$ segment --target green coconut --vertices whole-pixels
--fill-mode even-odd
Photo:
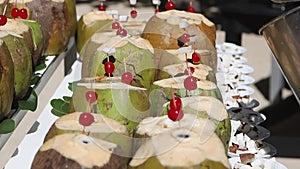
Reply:
[[[43,0],[25,0],[17,2],[13,0],[9,0],[9,2],[7,5],[7,12],[9,18],[10,16],[11,10],[13,7],[26,8],[28,12],[28,19],[38,22],[41,26],[43,36],[45,39],[45,47],[43,55],[57,55],[65,51],[67,48],[70,37],[74,36],[76,28],[77,20],[75,1],[73,0],[51,0],[47,1]],[[6,4],[6,0],[1,3]]]
[[[215,132],[219,137],[222,141],[225,147],[228,147],[229,139],[230,141],[231,131],[231,126],[230,119],[228,115],[228,113],[223,103],[219,100],[213,97],[209,96],[190,96],[192,97],[187,97],[181,98],[182,104],[182,109],[185,114],[188,113],[195,114],[200,117],[208,119],[214,123],[217,127],[215,131]],[[161,115],[165,115],[170,108],[169,106],[169,102],[166,102],[166,104],[164,104],[164,108]]]
[[[31,167],[32,169],[51,168],[65,168],[80,169],[84,168],[103,169],[127,169],[127,161],[126,157],[118,155],[122,151],[119,146],[113,143],[100,139],[89,136],[83,134],[73,133],[66,133],[54,137],[45,142],[40,148],[34,158]]]
[[[45,138],[45,142],[46,141],[57,135],[61,134],[70,133],[79,133],[86,132],[89,136],[111,142],[117,144],[121,149],[123,154],[117,154],[125,157],[131,157],[131,148],[132,140],[125,126],[118,122],[101,114],[91,113],[94,117],[94,121],[91,125],[83,127],[79,122],[79,117],[82,112],[75,112],[63,116],[56,120],[54,124],[52,125]]]
[[[176,95],[180,97],[195,96],[211,96],[216,98],[222,101],[222,97],[220,92],[216,84],[215,83],[208,80],[198,79],[197,82],[197,89],[193,90],[187,90],[184,86],[184,80],[188,77],[187,75],[183,75],[183,76],[168,78],[160,80],[154,82],[152,87],[156,89],[157,90],[161,90],[163,94],[166,99],[171,99],[172,95],[172,91]]]
[[[33,43],[33,48],[32,57],[34,65],[37,65],[44,51],[44,42],[45,40],[42,33],[42,29],[40,24],[35,21],[31,20],[23,19],[19,19],[17,20],[27,25],[31,30],[32,39]]]
[[[112,72],[113,76],[117,76],[121,77],[125,70],[125,69],[135,75],[135,81],[137,86],[149,89],[153,82],[155,77],[156,68],[154,62],[154,52],[152,47],[150,43],[146,40],[139,37],[132,36],[124,38],[117,36],[111,38],[105,43],[104,43],[97,48],[95,53],[85,55],[83,60],[82,71],[82,77],[95,77],[104,76],[105,73],[103,61],[105,58],[106,60],[109,55],[113,55],[116,60],[114,64],[115,65],[115,69],[113,73]],[[126,66],[123,64],[126,63]]]
[[[14,94],[14,67],[12,59],[10,55],[10,53],[6,45],[2,39],[0,39],[0,52],[1,50],[0,57],[0,120],[10,112]]]
[[[5,25],[0,27],[0,37],[5,43],[9,51],[13,61],[14,65],[14,85],[15,95],[17,99],[21,99],[25,97],[29,89],[31,80],[32,72],[32,57],[31,51],[28,47],[29,44],[33,44],[28,41],[32,41],[32,38],[30,34],[30,29],[27,25],[22,23],[15,20],[9,19]]]
[[[104,11],[90,11],[90,12],[83,14],[80,18],[77,25],[77,39],[76,41],[78,54],[79,52],[80,54],[82,49],[92,36],[97,32],[106,31],[110,30],[113,19],[114,21],[113,15],[106,14],[108,13]]]
[[[230,168],[229,163],[225,149],[220,139],[214,132],[215,125],[210,120],[194,117],[191,121],[183,122],[174,122],[166,119],[156,123],[155,119],[146,119],[137,127],[137,133],[143,134],[147,133],[149,137],[140,140],[140,144],[135,154],[129,164],[129,168],[134,169],[191,169],[189,168],[198,169],[210,168],[219,169],[226,169]],[[192,116],[191,114],[187,114],[188,118]],[[181,119],[184,120],[185,116]]]
[[[74,86],[72,98],[72,103],[75,111],[82,112],[87,111],[88,103],[85,98],[85,93],[90,90],[94,91],[98,94],[98,98],[97,102],[93,105],[91,110],[96,113],[102,114],[119,122],[123,125],[125,125],[130,135],[132,134],[134,129],[139,122],[146,117],[152,116],[149,99],[148,98],[148,91],[144,88],[135,87],[121,82],[119,78],[107,78],[102,80],[99,82],[95,82],[85,83],[77,82]]]

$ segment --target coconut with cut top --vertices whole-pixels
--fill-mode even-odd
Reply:
[[[0,120],[1,120],[10,112],[13,100],[14,94],[14,87],[13,89],[14,83],[14,67],[12,59],[10,55],[10,53],[5,43],[1,38],[0,40],[0,88]]]
[[[112,75],[121,77],[125,71],[130,72],[134,75],[134,83],[136,83],[136,86],[143,87],[149,89],[153,82],[155,77],[156,68],[154,62],[154,52],[152,47],[150,43],[146,40],[142,38],[133,36],[127,37],[114,36],[104,43],[98,46],[96,45],[89,49],[96,52],[92,53],[87,52],[85,56],[83,56],[82,75],[83,78],[88,77],[104,76],[106,72],[105,73],[105,68],[104,63],[108,61],[113,62],[115,69]],[[108,59],[113,55],[114,61]]]
[[[103,169],[127,169],[127,160],[125,157],[119,156],[121,149],[116,144],[106,141],[89,136],[81,134],[75,133],[68,133],[64,134],[58,135],[45,142],[40,148],[35,156],[31,167],[32,169],[51,168],[65,168],[80,169],[84,168]]]
[[[76,26],[77,22],[76,13],[75,0],[51,0],[47,1],[43,0],[25,0],[21,1],[9,0],[9,2],[4,0],[0,0],[0,3],[3,7],[7,5],[6,11],[7,17],[12,18],[11,13],[12,8],[17,7],[20,9],[24,7],[27,11],[28,17],[25,19],[28,19],[36,21],[40,24],[42,29],[42,33],[45,39],[44,44],[45,42],[45,49],[42,55],[57,55],[65,51],[67,47],[69,41],[71,37],[75,35]],[[4,7],[0,9],[5,9]],[[1,10],[2,14],[4,12]]]
[[[177,122],[168,122],[171,123],[180,123],[176,126],[169,130],[163,129],[162,123],[154,123],[151,128],[147,128],[147,121],[146,124],[141,123],[136,133],[145,133],[147,129],[159,128],[160,132],[146,132],[153,134],[151,136],[144,140],[136,152],[129,164],[129,168],[134,169],[179,169],[188,169],[192,168],[199,169],[205,168],[224,169],[230,168],[225,149],[220,139],[209,126],[214,126],[211,122],[202,120],[192,125],[188,125],[180,126],[181,121]],[[194,119],[191,123],[198,120]]]
[[[115,77],[111,78],[105,78],[100,81],[96,82],[95,81],[87,82],[80,81],[75,83],[73,88],[72,103],[73,108],[74,106],[74,111],[81,112],[87,111],[89,103],[85,100],[85,93],[88,91],[94,91],[98,94],[98,98],[95,104],[91,104],[91,111],[97,113],[102,114],[117,121],[126,126],[129,133],[132,134],[135,127],[140,121],[146,117],[152,116],[148,95],[148,91],[144,88],[137,87],[133,86],[120,82],[120,78]]]
[[[45,138],[45,142],[46,141],[57,135],[61,134],[70,133],[82,133],[82,132],[86,133],[90,136],[95,138],[100,139],[114,143],[118,145],[122,151],[120,152],[123,154],[117,154],[120,156],[131,157],[131,148],[132,140],[125,126],[118,122],[101,114],[91,113],[94,118],[94,122],[90,125],[85,127],[80,124],[79,119],[80,115],[84,112],[75,112],[63,116],[56,120],[54,124],[52,125]]]
[[[32,53],[31,49],[33,49],[32,42],[32,38],[29,26],[19,21],[13,19],[9,19],[5,25],[0,27],[0,39],[2,39],[6,45],[9,51],[14,64],[14,85],[15,95],[17,99],[22,99],[26,94],[29,89],[31,81],[32,69]]]

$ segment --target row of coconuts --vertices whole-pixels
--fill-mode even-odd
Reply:
[[[42,56],[54,55],[58,55],[66,50],[70,37],[74,36],[76,31],[76,23],[77,25],[75,2],[74,0],[50,0],[46,1],[42,0],[24,0],[20,1],[12,0],[0,0],[0,13],[4,15],[7,20],[6,24],[0,26],[0,121],[7,117],[12,108],[13,100],[21,100],[26,99],[29,88],[31,84],[31,79],[36,67],[39,63]],[[27,18],[23,19],[19,17],[12,17],[12,8],[22,9],[26,9],[27,14]]]
[[[44,143],[35,156],[31,168],[68,168],[121,169],[125,168],[138,169],[198,169],[202,168],[225,169],[230,168],[227,156],[227,149],[231,131],[230,120],[215,82],[216,55],[215,42],[216,31],[213,23],[206,19],[203,15],[173,10],[158,13],[146,21],[130,18],[125,21],[121,21],[115,11],[97,12],[93,11],[83,15],[78,22],[77,47],[82,63],[82,80],[74,82],[72,100],[71,98],[69,113],[58,118],[47,134]],[[171,108],[169,101],[175,97],[181,98],[180,108],[184,113],[180,119],[171,120],[167,114]],[[196,78],[196,88],[188,90],[184,82],[190,75]],[[84,112],[92,116],[92,121],[87,125],[82,122]],[[193,52],[199,53],[201,57],[201,63],[194,63],[192,57]],[[130,81],[124,81],[124,72],[129,72],[133,75]],[[182,41],[182,34],[190,35],[188,41]],[[193,72],[184,73],[187,67],[193,67]],[[126,30],[127,35],[119,32]],[[111,62],[110,67],[107,66],[106,62]],[[94,96],[85,96],[94,92]]]

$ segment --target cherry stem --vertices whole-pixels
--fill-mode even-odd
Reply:
[[[175,88],[171,87],[171,92],[173,103],[175,107],[176,110],[177,108],[177,104],[176,106],[175,99],[174,89]]]
[[[190,0],[190,4],[189,2],[191,8],[192,6],[192,0]]]
[[[126,62],[126,58],[124,56],[123,62],[124,60],[124,71],[127,72]]]
[[[7,8],[7,4],[6,4],[3,11],[3,15],[5,15]]]

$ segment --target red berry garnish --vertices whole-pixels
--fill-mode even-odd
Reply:
[[[188,90],[193,90],[197,89],[197,79],[196,78],[192,76],[188,76],[184,81],[184,87]]]
[[[166,2],[165,6],[166,10],[171,10],[175,9],[175,4],[172,0],[168,0],[168,2]]]
[[[191,6],[189,6],[186,11],[188,12],[195,13],[195,9]]]
[[[170,102],[170,109],[181,109],[182,107],[182,102],[180,98],[179,97],[175,97],[171,99]]]
[[[117,35],[123,36],[127,36],[127,31],[125,29],[121,28],[120,27],[117,31]]]
[[[90,103],[94,103],[98,98],[98,94],[94,91],[89,91],[87,92],[86,92],[85,96],[87,101]]]
[[[193,64],[198,64],[202,61],[201,60],[200,54],[194,51],[192,55],[192,60]]]
[[[15,7],[13,8],[12,8],[11,12],[11,16],[14,18],[18,18],[19,16],[19,9]]]
[[[192,75],[194,72],[195,68],[193,67],[187,67],[189,68],[185,69],[184,74],[187,75]]]
[[[112,23],[112,29],[119,29],[120,27],[120,26],[119,22],[116,21]]]
[[[94,121],[94,116],[90,113],[86,112],[82,112],[84,113],[81,113],[79,119],[79,123],[84,126],[90,126]]]
[[[133,77],[131,73],[130,72],[126,72],[122,74],[121,80],[122,82],[127,84],[131,84],[131,83],[133,79]]]
[[[178,121],[182,119],[184,114],[182,109],[170,109],[167,114],[170,120],[171,119],[173,121]]]
[[[26,19],[28,16],[27,9],[23,8],[19,10],[19,15],[22,19]]]
[[[115,68],[114,63],[109,61],[104,64],[105,72],[108,73],[113,73]]]
[[[106,9],[105,5],[101,4],[98,6],[98,10],[101,11],[106,11]]]
[[[181,40],[186,43],[187,42],[191,41],[190,40],[190,35],[186,33],[185,33],[181,36]]]
[[[6,24],[7,22],[7,17],[4,15],[0,15],[0,26],[2,26]]]
[[[133,10],[131,10],[130,14],[132,18],[136,18],[137,16],[137,12],[134,8]]]
[[[155,14],[160,12],[160,10],[159,9],[155,9]]]

